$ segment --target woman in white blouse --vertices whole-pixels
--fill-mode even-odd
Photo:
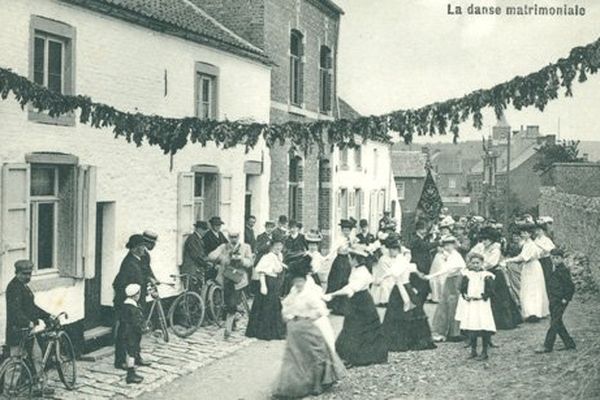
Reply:
[[[388,353],[381,327],[381,322],[369,290],[369,286],[373,280],[368,268],[368,254],[352,250],[352,259],[353,267],[346,285],[340,289],[329,294],[327,298],[344,298],[348,299],[347,311],[345,315],[343,327],[335,343],[336,351],[348,366],[360,366],[387,362]]]
[[[281,286],[280,274],[282,274],[284,267],[282,260],[282,253],[284,237],[280,235],[274,235],[271,241],[270,251],[262,257],[255,268],[255,272],[258,276],[259,284],[259,291],[256,295],[253,302],[246,331],[246,336],[266,340],[280,340],[285,338],[285,325],[281,316],[281,302],[280,298]]]
[[[556,247],[551,238],[547,235],[548,223],[544,219],[540,218],[535,228],[534,238],[534,242],[539,248],[540,252],[540,256],[539,260],[543,270],[545,285],[548,286],[549,281],[553,268],[553,264],[549,253]]]
[[[292,287],[289,294],[283,301],[282,315],[287,322],[287,339],[281,371],[274,395],[281,398],[298,398],[322,393],[345,376],[346,372],[342,363],[335,351],[333,340],[333,331],[328,319],[329,311],[322,297],[324,292],[308,275],[311,269],[311,260],[309,256],[289,267],[289,271]]]
[[[528,322],[537,322],[542,318],[549,314],[549,305],[542,267],[539,261],[540,253],[540,248],[533,242],[532,237],[534,225],[530,224],[525,224],[519,227],[520,234],[523,244],[520,254],[514,257],[508,258],[504,260],[503,265],[512,262],[521,264],[521,282],[520,291],[521,313],[523,318]]]

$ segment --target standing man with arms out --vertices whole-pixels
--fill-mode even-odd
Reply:
[[[209,219],[210,229],[203,237],[203,240],[205,248],[206,253],[209,254],[222,244],[227,243],[227,239],[221,231],[222,226],[224,223],[219,216],[214,216]]]
[[[205,250],[203,238],[209,230],[208,222],[202,221],[197,221],[194,225],[194,232],[186,238],[183,250],[183,260],[180,268],[182,273],[205,278],[208,267],[208,256]]]
[[[125,289],[129,284],[136,284],[140,286],[140,297],[138,303],[140,309],[144,310],[145,308],[148,283],[149,283],[148,277],[144,272],[145,265],[143,258],[146,254],[146,242],[143,236],[138,234],[133,234],[129,239],[126,247],[129,251],[122,262],[118,273],[113,282],[114,296],[114,306],[116,323],[115,326],[115,359],[114,364],[115,368],[121,369],[125,368],[126,354],[125,349],[122,344],[124,342],[122,329],[120,329],[120,314],[123,303],[127,297]],[[135,358],[135,366],[148,366],[151,364],[144,361],[139,353]]]
[[[32,273],[34,265],[30,260],[19,260],[14,264],[15,270],[15,276],[8,284],[6,290],[6,345],[9,347],[11,356],[18,356],[20,350],[19,346],[24,335],[26,335],[25,329],[32,328],[37,325],[39,320],[46,320],[52,317],[51,314],[42,309],[35,304],[34,295],[28,285],[31,280]],[[37,376],[33,355],[33,349],[34,341],[32,340],[27,343],[26,348],[32,369],[32,375]],[[42,390],[41,387],[37,387],[33,394],[37,397],[46,396],[52,396],[54,392],[53,388],[47,387]]]
[[[551,318],[550,327],[547,333],[543,349],[535,351],[538,353],[547,353],[552,352],[558,334],[563,342],[565,347],[558,350],[575,350],[576,346],[574,340],[569,334],[562,319],[565,311],[575,292],[575,287],[572,281],[570,272],[564,263],[564,251],[559,248],[555,248],[550,252],[553,266],[549,276],[548,293],[550,304],[550,314]]]

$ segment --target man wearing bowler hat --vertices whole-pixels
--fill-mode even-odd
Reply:
[[[15,270],[15,276],[9,283],[6,289],[6,345],[9,347],[11,356],[15,356],[19,355],[19,346],[23,336],[27,334],[26,330],[32,328],[37,324],[39,320],[48,320],[52,315],[35,304],[34,295],[28,285],[31,279],[34,264],[29,260],[19,260],[14,264]],[[27,341],[26,350],[32,363],[30,365],[33,369],[32,373],[36,375],[35,366],[33,363],[33,341]],[[43,392],[38,388],[35,393],[37,394],[52,395],[55,391],[50,388],[44,388]]]
[[[222,226],[224,223],[219,216],[213,216],[209,221],[210,228],[208,232],[204,235],[203,240],[205,248],[207,254],[209,254],[222,244],[229,242],[221,231]]]
[[[183,273],[195,275],[197,274],[204,277],[206,270],[208,267],[208,260],[203,239],[209,230],[209,226],[207,222],[203,221],[197,221],[194,225],[194,232],[185,240],[183,251],[183,261],[181,267],[181,272]]]

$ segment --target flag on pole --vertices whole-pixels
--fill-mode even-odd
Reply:
[[[430,220],[434,220],[438,218],[443,205],[442,199],[439,192],[431,173],[431,169],[428,169],[421,196],[417,206],[417,208],[421,210],[428,216]]]

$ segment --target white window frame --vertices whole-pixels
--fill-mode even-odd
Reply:
[[[43,71],[43,80],[42,85],[48,89],[49,70],[48,72],[49,60],[49,48],[50,42],[60,43],[61,47],[61,84],[60,93],[65,94],[65,81],[66,77],[65,70],[65,53],[68,43],[68,39],[67,39],[41,31],[36,30],[35,33],[34,39],[40,39],[44,40],[44,48]],[[34,49],[34,59],[35,57],[35,47]]]
[[[48,196],[49,195],[39,196],[30,195],[30,208],[31,212],[30,219],[30,257],[34,264],[34,272],[36,275],[51,274],[58,272],[58,227],[59,199],[58,195],[59,191],[59,168],[54,166],[37,165],[33,164],[30,168],[35,169],[50,169],[54,171],[54,195]],[[49,268],[39,269],[38,260],[38,224],[39,206],[42,204],[54,204],[53,227],[52,262],[52,266]]]
[[[209,83],[209,98],[208,105],[209,109],[208,115],[209,115],[208,119],[219,119],[219,68],[213,65],[202,62],[196,62],[194,72],[195,97],[194,100],[194,115],[200,119],[207,119],[204,115],[205,106],[205,102],[203,98],[203,82],[208,81]]]

